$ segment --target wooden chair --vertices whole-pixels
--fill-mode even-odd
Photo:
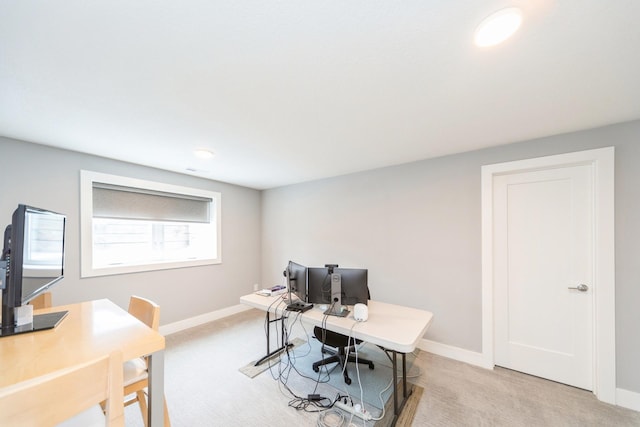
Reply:
[[[124,423],[122,356],[120,352],[114,352],[89,362],[63,369],[18,383],[0,389],[0,425],[28,427],[70,426],[85,427],[92,425],[99,425],[111,427],[123,427]],[[105,414],[100,408],[101,401],[106,401]]]
[[[146,391],[148,384],[148,368],[146,358],[138,358],[124,362],[124,396],[128,398],[123,404],[127,406],[137,402],[140,408],[145,427],[148,426],[148,411]],[[150,300],[133,295],[130,299],[128,312],[145,324],[149,327],[157,331],[159,327],[160,315],[160,307]],[[170,421],[167,408],[166,399],[164,405],[164,411],[165,427],[170,427]]]
[[[34,311],[36,309],[40,309],[52,307],[52,297],[51,292],[44,292],[29,302],[33,307]]]

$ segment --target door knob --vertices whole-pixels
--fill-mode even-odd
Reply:
[[[588,290],[588,286],[584,284],[581,284],[576,287],[568,287],[568,289],[573,290],[577,290],[581,292],[585,292]]]

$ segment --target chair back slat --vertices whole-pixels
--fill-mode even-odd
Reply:
[[[119,351],[88,362],[63,369],[15,384],[0,389],[0,425],[5,426],[38,427],[55,426],[105,401],[106,417],[106,426],[113,427],[124,426],[122,355]]]
[[[156,331],[159,329],[160,313],[160,306],[148,299],[137,296],[131,296],[128,309],[128,312],[151,328]]]

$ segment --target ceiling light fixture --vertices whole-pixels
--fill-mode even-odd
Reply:
[[[515,7],[510,7],[496,11],[487,17],[480,23],[475,32],[474,41],[477,46],[482,47],[486,47],[496,45],[504,41],[516,32],[522,23],[522,13],[520,9]]]
[[[194,153],[198,158],[205,159],[210,159],[214,157],[214,153],[212,151],[205,149],[196,149],[195,151],[194,149]]]

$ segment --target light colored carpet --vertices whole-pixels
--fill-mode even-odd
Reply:
[[[317,426],[318,413],[299,411],[287,406],[291,398],[285,389],[266,372],[252,379],[239,372],[238,367],[260,357],[265,352],[264,313],[257,310],[251,310],[168,336],[165,360],[165,391],[173,427],[233,426]],[[420,351],[413,363],[422,375],[409,380],[424,390],[415,405],[412,426],[590,426],[640,426],[640,413],[600,402],[589,392],[505,369],[486,370]],[[130,406],[125,411],[127,427],[143,427],[137,406]]]

